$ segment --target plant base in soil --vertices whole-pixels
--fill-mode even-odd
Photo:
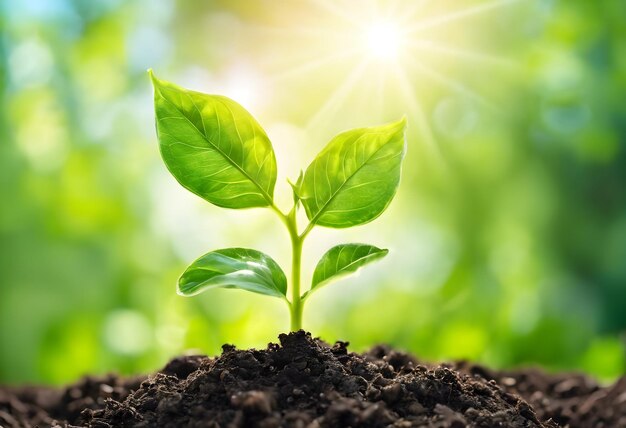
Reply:
[[[626,427],[626,377],[610,387],[602,387],[589,378],[581,375],[548,375],[538,370],[499,372],[466,363],[437,366],[422,365],[411,356],[383,346],[376,347],[364,354],[349,353],[346,343],[338,342],[332,347],[301,331],[280,336],[280,345],[270,344],[266,350],[238,350],[226,344],[220,357],[186,356],[175,359],[153,376],[128,379],[119,377],[87,378],[62,390],[47,388],[0,388],[0,427],[58,426],[63,427],[292,427],[305,428],[328,427],[565,427]]]

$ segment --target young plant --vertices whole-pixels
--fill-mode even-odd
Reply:
[[[270,140],[252,115],[236,102],[226,97],[195,92],[156,78],[150,69],[149,73],[153,83],[157,133],[162,157],[169,171],[182,186],[209,202],[220,207],[235,209],[265,207],[273,210],[285,225],[291,239],[292,251],[291,281],[289,285],[283,270],[270,256],[252,249],[231,248],[212,251],[195,260],[184,272],[178,282],[178,294],[191,296],[212,288],[235,288],[280,298],[289,305],[292,331],[301,329],[303,304],[312,293],[338,277],[354,272],[365,264],[384,257],[389,251],[365,244],[340,244],[325,253],[315,268],[309,290],[301,293],[301,259],[304,240],[315,226],[345,228],[367,223],[378,217],[387,207],[394,196],[400,180],[401,165],[405,152],[405,119],[382,126],[350,130],[335,136],[291,186],[293,191],[293,206],[286,214],[274,204],[273,194],[277,175],[276,159]],[[300,232],[297,225],[296,212],[301,204],[310,223]]]

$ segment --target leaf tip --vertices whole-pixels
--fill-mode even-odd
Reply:
[[[180,296],[187,297],[193,295],[188,292],[184,291],[181,285],[182,275],[178,282],[177,281],[176,290],[176,294]]]
[[[404,143],[403,154],[406,150],[406,143],[407,135],[406,131],[407,127],[407,117],[405,113],[398,121],[393,124],[397,132],[401,133]]]
[[[399,120],[394,123],[396,125],[400,128],[406,129],[407,123],[407,117],[405,113]]]
[[[407,120],[407,116],[403,115],[400,119],[392,122],[388,122],[380,126],[381,129],[383,129],[390,134],[399,134],[406,135]]]
[[[160,84],[161,83],[160,81],[155,75],[152,68],[148,68],[147,72],[152,83],[154,88],[156,89]]]

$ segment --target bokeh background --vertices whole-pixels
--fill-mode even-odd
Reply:
[[[189,299],[175,295],[175,280],[189,262],[208,250],[233,246],[253,247],[269,253],[289,271],[289,245],[283,226],[270,210],[228,211],[212,206],[180,187],[161,164],[154,128],[152,92],[146,70],[151,67],[159,77],[193,89],[232,96],[255,115],[271,137],[279,160],[278,204],[286,209],[291,197],[286,178],[294,178],[334,134],[345,129],[408,118],[408,151],[400,190],[388,211],[373,223],[349,230],[315,229],[305,245],[304,283],[324,250],[339,242],[364,242],[391,249],[387,258],[353,277],[319,291],[305,306],[304,325],[328,341],[349,340],[356,351],[384,341],[432,361],[465,358],[498,367],[538,364],[550,370],[582,370],[609,381],[625,371],[626,288],[626,3],[622,0],[302,0],[126,0],[6,0],[0,6],[0,383],[64,383],[87,373],[151,371],[185,349],[217,354],[222,343],[261,347],[288,328],[288,310],[279,300],[232,290],[217,290]]]

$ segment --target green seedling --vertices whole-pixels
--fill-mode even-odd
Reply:
[[[221,249],[202,255],[187,268],[178,281],[178,294],[191,296],[212,288],[236,288],[283,299],[289,306],[292,330],[301,330],[303,304],[312,293],[338,277],[355,272],[364,265],[385,256],[389,251],[365,244],[341,244],[330,249],[317,264],[308,291],[303,293],[301,287],[301,264],[303,241],[315,226],[346,228],[367,223],[378,217],[388,206],[395,194],[400,180],[402,160],[406,151],[405,137],[406,119],[376,127],[349,130],[335,136],[291,186],[293,191],[293,206],[286,214],[276,206],[273,196],[277,175],[276,159],[271,143],[265,132],[249,112],[236,102],[224,96],[210,95],[188,90],[157,78],[149,71],[153,83],[157,133],[162,157],[169,171],[183,187],[218,207],[234,209],[265,207],[274,211],[287,228],[292,244],[291,280],[289,285],[283,270],[270,256],[252,249],[238,248]],[[296,213],[301,205],[310,223],[301,231],[297,228]]]

